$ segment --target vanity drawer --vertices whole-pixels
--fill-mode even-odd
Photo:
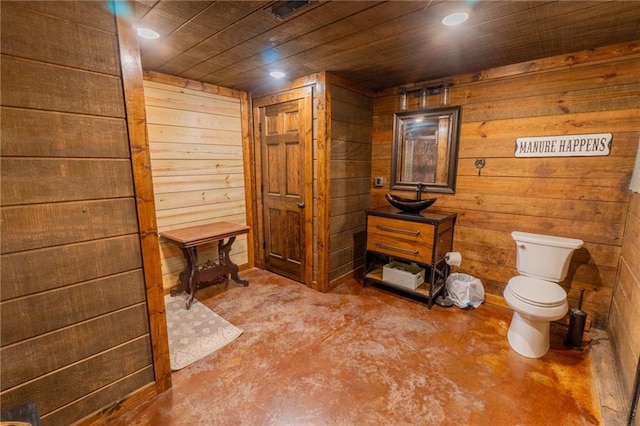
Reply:
[[[432,253],[433,245],[424,243],[418,244],[398,238],[393,238],[382,236],[373,236],[369,235],[367,239],[367,249],[392,256],[418,262],[427,263],[431,263],[432,259]]]
[[[400,239],[412,242],[414,244],[432,244],[434,237],[434,226],[426,223],[422,223],[406,221],[389,218],[374,216],[369,216],[367,223],[367,231],[368,237],[375,236],[396,239]]]
[[[369,216],[367,223],[367,249],[397,257],[401,257],[413,261],[427,263],[431,263],[434,237],[434,226],[429,224],[406,221],[374,216]]]

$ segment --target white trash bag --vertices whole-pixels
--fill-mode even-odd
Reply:
[[[457,307],[462,308],[472,307],[477,308],[480,304],[484,302],[485,294],[483,286],[480,280],[472,276],[461,273],[450,273],[446,281],[446,287],[449,297]]]

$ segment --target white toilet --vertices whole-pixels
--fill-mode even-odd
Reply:
[[[565,280],[573,252],[584,244],[582,240],[515,231],[511,233],[516,245],[517,270],[520,275],[510,279],[503,293],[507,304],[515,311],[508,332],[509,345],[518,353],[528,358],[541,358],[548,350],[550,346],[549,332],[550,322],[563,318],[568,311],[567,294],[557,283]]]

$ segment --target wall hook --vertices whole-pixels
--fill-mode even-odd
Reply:
[[[478,176],[482,175],[481,174],[481,169],[485,167],[486,162],[484,158],[479,158],[475,160],[475,166],[478,170]]]

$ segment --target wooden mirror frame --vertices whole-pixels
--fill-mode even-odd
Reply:
[[[395,114],[393,131],[392,159],[390,184],[392,190],[416,190],[418,183],[423,183],[423,192],[450,193],[455,193],[455,188],[459,139],[459,132],[461,117],[461,106],[447,106],[446,107],[400,112]],[[402,169],[404,148],[406,123],[419,119],[426,121],[436,119],[443,116],[448,116],[450,125],[447,134],[438,138],[447,140],[447,148],[448,166],[446,172],[446,181],[411,181],[404,180],[400,173]]]

